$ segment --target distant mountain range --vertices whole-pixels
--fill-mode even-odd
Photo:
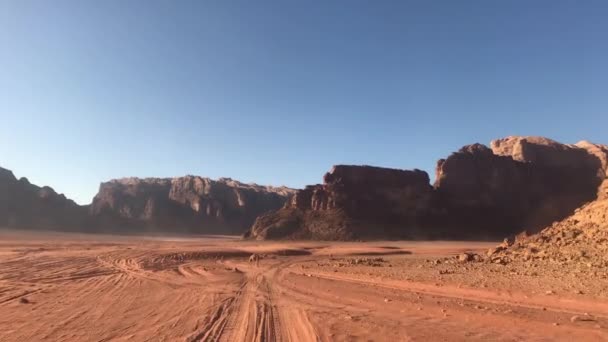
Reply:
[[[73,231],[122,233],[141,232],[206,233],[239,234],[246,230],[261,213],[280,208],[295,190],[285,187],[262,186],[255,184],[246,184],[227,178],[215,180],[196,176],[189,176],[173,178],[125,178],[102,183],[91,205],[80,206],[48,187],[39,187],[30,183],[24,178],[17,180],[10,170],[0,169],[0,226],[28,229],[43,229]]]
[[[435,183],[431,186],[427,172],[417,170],[410,171],[369,166],[335,165],[324,177],[323,184],[309,186],[302,190],[242,183],[228,178],[212,179],[196,176],[169,178],[123,178],[102,183],[91,205],[80,206],[50,188],[33,185],[26,178],[16,179],[11,171],[0,168],[0,227],[88,232],[131,233],[203,233],[244,234],[245,238],[264,239],[314,239],[337,240],[368,239],[472,239],[499,238],[524,231],[533,232],[564,218],[584,204],[597,198],[601,183],[608,178],[608,146],[583,141],[574,145],[564,144],[543,137],[508,137],[492,141],[490,147],[480,144],[467,145],[437,163]]]

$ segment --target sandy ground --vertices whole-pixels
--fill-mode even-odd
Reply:
[[[397,341],[608,341],[608,300],[605,296],[606,281],[587,282],[572,275],[557,275],[553,272],[522,273],[502,265],[451,265],[433,260],[467,251],[485,250],[496,243],[456,242],[382,242],[364,243],[262,242],[242,241],[227,237],[183,238],[154,238],[0,232],[0,341]],[[258,264],[247,261],[252,253],[265,255]]]

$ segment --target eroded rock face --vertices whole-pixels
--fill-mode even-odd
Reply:
[[[432,193],[428,175],[419,169],[411,171],[365,166],[336,165],[325,175],[323,184],[311,186],[297,192],[282,210],[259,217],[247,236],[260,239],[271,238],[300,238],[341,240],[365,237],[404,237],[419,227],[419,222],[428,211]]]
[[[259,217],[247,235],[257,239],[274,238],[348,239],[373,237],[388,238],[496,239],[525,231],[532,233],[573,213],[575,209],[596,198],[608,196],[607,183],[600,185],[606,178],[608,167],[608,150],[606,146],[583,141],[575,145],[566,145],[543,137],[509,137],[492,141],[490,147],[480,144],[468,145],[437,163],[435,184],[432,190],[428,185],[428,176],[422,171],[405,171],[363,166],[337,166],[324,176],[324,184],[309,186],[296,193],[282,210]]]
[[[47,186],[42,187],[32,184],[25,178],[17,180],[10,170],[0,168],[0,227],[31,229],[50,229],[75,230],[85,224],[87,209],[66,198],[63,194],[58,194],[51,188]]]
[[[598,160],[600,167],[598,178],[608,178],[608,145],[597,144],[591,143],[587,141],[581,141],[574,145],[582,149],[586,150],[590,155],[594,156]]]
[[[536,234],[531,235],[521,234],[511,241],[505,241],[501,247],[488,252],[487,261],[499,260],[503,263],[522,263],[536,266],[543,263],[556,264],[568,272],[575,272],[583,276],[592,273],[597,277],[597,272],[601,272],[608,267],[608,256],[606,252],[608,248],[608,197],[602,197],[579,208],[570,216],[560,221],[555,222]]]
[[[603,151],[601,145],[586,144],[581,146],[561,144],[549,139],[538,137],[510,137],[491,141],[491,149],[479,144],[464,147],[444,160],[440,160],[437,165],[435,186],[438,199],[436,203],[444,212],[443,218],[437,218],[438,222],[474,236],[483,236],[485,232],[490,232],[489,236],[504,236],[525,230],[534,232],[555,221],[564,218],[585,203],[594,200],[597,195],[599,185],[605,176],[605,162],[597,158]]]
[[[248,227],[258,215],[270,210],[275,210],[283,206],[289,195],[295,193],[292,189],[281,187],[270,187],[253,184],[244,184],[225,177],[217,180],[195,176],[186,176],[177,178],[129,178],[114,180],[101,184],[99,192],[95,197],[90,209],[93,216],[108,219],[127,220],[131,226],[149,229],[167,230],[177,232],[222,233],[240,233]]]

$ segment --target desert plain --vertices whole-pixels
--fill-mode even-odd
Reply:
[[[253,241],[224,236],[170,237],[117,236],[61,233],[21,232],[8,230],[0,232],[0,341],[380,341],[608,341],[608,281],[601,277],[589,278],[547,266],[532,271],[514,264],[459,262],[458,255],[464,252],[483,253],[497,242],[418,242],[396,241],[348,242]],[[259,262],[249,260],[252,253],[260,256]]]

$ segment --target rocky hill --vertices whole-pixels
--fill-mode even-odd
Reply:
[[[260,216],[246,236],[259,239],[276,238],[334,239],[345,240],[364,237],[394,236],[399,234],[403,225],[414,227],[418,226],[418,222],[427,212],[432,190],[427,173],[419,170],[410,171],[366,166],[336,165],[325,175],[323,184],[311,186],[297,192],[283,208],[275,212]]]
[[[257,216],[267,211],[275,210],[283,206],[289,195],[293,194],[294,190],[284,187],[272,187],[253,184],[244,184],[228,178],[221,178],[217,180],[195,176],[187,176],[175,178],[127,178],[110,181],[102,184],[90,207],[90,214],[105,226],[113,222],[118,225],[127,226],[137,230],[168,230],[174,232],[241,233],[249,227]]]
[[[87,208],[78,205],[61,194],[56,193],[53,189],[47,186],[42,187],[32,184],[25,178],[17,179],[10,170],[0,168],[0,227],[5,227],[25,229],[49,229],[76,230],[83,226],[87,217]]]
[[[370,238],[438,238],[463,239],[498,238],[525,231],[532,233],[571,214],[575,209],[596,198],[601,183],[606,177],[608,150],[606,146],[583,142],[573,145],[562,144],[543,137],[509,137],[491,142],[490,147],[480,144],[468,145],[437,163],[435,185],[430,187],[426,173],[419,171],[394,170],[365,166],[337,166],[324,176],[324,184],[311,186],[297,192],[283,209],[259,217],[245,237],[259,239],[282,238],[343,239]]]
[[[554,222],[539,232],[534,234],[524,232],[513,238],[509,238],[496,248],[489,250],[487,254],[477,259],[498,263],[506,264],[515,263],[526,268],[533,268],[543,263],[551,263],[558,266],[562,269],[581,274],[591,272],[596,274],[600,271],[604,272],[603,279],[608,277],[604,271],[608,265],[608,146],[591,144],[587,142],[581,142],[576,145],[597,156],[600,161],[601,169],[604,179],[597,191],[597,199],[575,210],[573,214],[563,220]]]
[[[482,236],[489,231],[495,236],[505,236],[525,230],[535,232],[556,220],[566,217],[583,204],[596,198],[599,185],[605,177],[605,172],[598,154],[589,151],[596,149],[601,150],[602,145],[587,144],[583,147],[561,144],[549,139],[538,137],[510,137],[492,141],[489,148],[480,144],[466,146],[444,160],[439,160],[436,171],[436,206],[442,209],[443,216],[436,219],[444,226],[461,232],[468,231],[474,236]]]

